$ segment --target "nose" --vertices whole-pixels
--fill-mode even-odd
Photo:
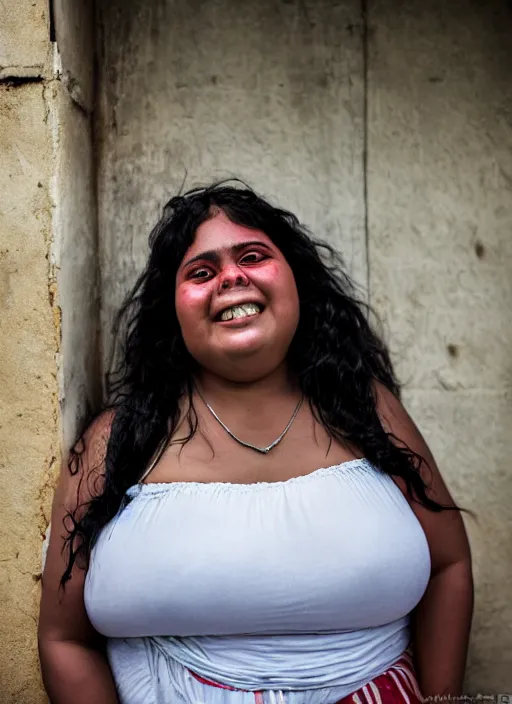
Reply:
[[[240,287],[244,287],[249,284],[249,280],[244,272],[238,266],[230,266],[225,268],[224,268],[221,274],[219,282],[219,290],[224,291],[240,286]]]

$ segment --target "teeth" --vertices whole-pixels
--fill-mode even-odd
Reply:
[[[260,312],[260,307],[256,304],[252,303],[248,303],[243,305],[238,306],[234,306],[224,311],[221,316],[221,320],[224,321],[230,320],[236,318],[241,318],[256,314]]]

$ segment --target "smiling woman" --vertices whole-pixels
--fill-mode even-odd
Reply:
[[[255,378],[264,376],[283,361],[298,324],[299,314],[299,300],[293,272],[281,251],[263,231],[251,229],[233,222],[221,210],[199,226],[193,243],[187,252],[177,274],[175,301],[177,315],[185,345],[194,358],[204,367],[224,378],[248,382],[253,374]]]
[[[308,704],[414,703],[423,696],[461,693],[472,606],[471,562],[464,526],[425,441],[399,401],[399,388],[385,346],[374,332],[337,255],[329,246],[314,240],[291,213],[272,206],[250,190],[217,184],[171,199],[151,235],[148,264],[119,314],[116,332],[121,351],[109,377],[109,404],[80,437],[62,474],[54,504],[52,535],[44,574],[40,624],[40,648],[43,677],[52,702],[148,704],[246,704],[253,702]]]

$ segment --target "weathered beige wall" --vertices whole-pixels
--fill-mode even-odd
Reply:
[[[0,701],[5,702],[42,702],[36,646],[36,622],[40,573],[40,550],[45,529],[49,475],[59,453],[58,430],[58,393],[56,371],[58,315],[50,300],[54,290],[53,274],[48,258],[52,237],[50,182],[52,166],[52,143],[47,121],[47,85],[42,79],[48,56],[46,2],[22,3],[24,12],[12,9],[5,23],[0,22],[1,69],[0,98],[0,150],[2,161],[0,172],[0,192],[2,196],[0,215],[0,422],[0,602],[3,608],[0,623]],[[35,81],[17,85],[4,81],[10,76],[27,76]]]
[[[166,197],[179,188],[187,169],[186,187],[221,176],[240,175],[264,193],[295,210],[319,234],[339,246],[358,281],[370,280],[370,298],[384,317],[408,405],[431,444],[459,502],[478,513],[479,524],[468,522],[475,559],[477,604],[467,682],[470,693],[512,691],[512,613],[508,588],[512,574],[512,475],[508,462],[512,449],[511,363],[512,243],[512,115],[510,71],[512,18],[505,1],[372,0],[364,5],[359,0],[290,2],[174,1],[149,2],[105,2],[99,16],[100,41],[99,204],[103,298],[103,333],[106,344],[111,316],[145,259],[147,235]]]
[[[19,0],[15,3],[2,3],[0,29],[0,81],[13,77],[42,78],[48,65],[48,26],[49,20],[47,3],[42,0]]]
[[[50,39],[47,1],[33,1],[2,5],[0,20],[0,264],[0,598],[0,703],[33,704],[46,701],[40,681],[36,634],[41,568],[41,549],[48,524],[54,481],[64,444],[68,446],[87,401],[94,404],[97,375],[97,306],[95,187],[91,128],[92,88],[91,74],[93,45],[90,38],[82,44],[89,49],[72,55],[73,37],[83,31],[90,14],[85,3],[74,3],[73,17],[65,16],[56,3],[57,33],[68,38],[62,54]]]
[[[41,83],[13,88],[0,85],[0,149],[2,156],[0,187],[3,202],[0,217],[0,430],[0,601],[2,608],[0,627],[0,699],[5,702],[35,702],[39,679],[36,646],[36,620],[40,572],[40,550],[46,523],[42,501],[45,480],[58,452],[57,428],[56,331],[49,298],[49,270],[47,256],[51,232],[50,200],[48,191],[51,161],[51,144],[45,120],[46,107]]]
[[[490,0],[486,3],[407,0],[377,0],[370,4],[369,87],[369,258],[372,301],[385,318],[401,378],[406,382],[405,400],[434,450],[440,465],[459,503],[475,511],[479,522],[467,521],[474,556],[476,585],[476,607],[468,669],[468,692],[512,692],[512,466],[512,115],[512,82],[509,75],[512,59],[512,14],[505,0]]]

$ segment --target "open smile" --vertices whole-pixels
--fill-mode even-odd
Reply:
[[[231,322],[241,322],[255,317],[262,313],[264,308],[261,304],[253,302],[249,302],[247,303],[241,304],[228,307],[219,312],[214,318],[215,322],[220,322],[224,323]]]

